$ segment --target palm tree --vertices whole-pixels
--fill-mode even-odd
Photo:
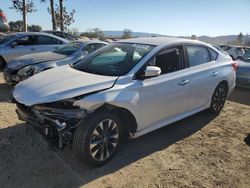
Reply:
[[[50,7],[49,11],[51,15],[52,26],[52,30],[56,30],[56,22],[55,15],[54,4],[54,0],[50,0]],[[46,0],[41,0],[41,2],[46,2]]]

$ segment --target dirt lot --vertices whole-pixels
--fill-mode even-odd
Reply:
[[[58,150],[51,150],[41,136],[23,122],[18,120],[15,111],[15,105],[7,103],[8,95],[11,88],[4,83],[2,77],[2,73],[0,73],[0,187],[79,187],[83,186],[90,187],[104,187],[108,188],[115,187],[122,187],[126,188],[135,187],[225,187],[250,187],[250,147],[243,141],[250,132],[250,91],[247,90],[237,89],[232,94],[223,111],[219,116],[211,116],[206,112],[202,112],[137,139],[128,141],[117,154],[115,158],[108,164],[99,168],[93,168],[84,164],[71,153],[71,148],[69,147],[62,151]]]

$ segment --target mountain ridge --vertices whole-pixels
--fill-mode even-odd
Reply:
[[[216,45],[225,44],[229,44],[236,40],[237,40],[238,35],[224,35],[212,37],[206,35],[202,35],[200,36],[196,36],[195,40],[196,39],[207,43],[215,44]],[[132,37],[153,37],[151,36],[158,37],[177,37],[186,38],[190,38],[190,36],[174,36],[159,34],[155,33],[139,32],[132,32]],[[118,38],[122,36],[123,35],[123,31],[103,31],[104,35],[107,37],[114,38]],[[250,37],[247,37],[247,42],[248,41],[250,41]],[[243,41],[246,40],[246,36],[245,38],[244,36]]]

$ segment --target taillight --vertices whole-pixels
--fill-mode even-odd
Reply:
[[[231,64],[233,68],[234,71],[236,71],[238,67],[238,64],[236,62],[232,62]]]

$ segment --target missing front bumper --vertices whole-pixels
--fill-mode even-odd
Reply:
[[[81,122],[86,115],[85,111],[81,109],[74,109],[73,111],[61,109],[53,109],[51,112],[51,108],[46,108],[40,109],[27,107],[23,105],[17,104],[17,109],[16,111],[18,115],[19,119],[25,121],[30,124],[34,127],[48,139],[53,141],[53,143],[58,143],[56,144],[59,148],[63,148],[64,145],[69,144],[70,144],[73,138],[73,134],[75,129]]]

